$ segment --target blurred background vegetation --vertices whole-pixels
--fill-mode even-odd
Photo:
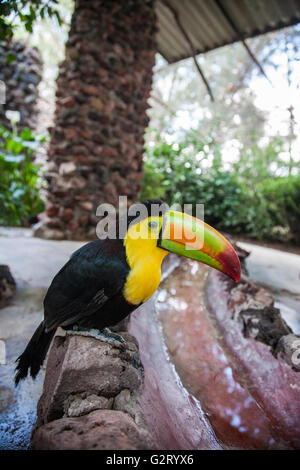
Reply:
[[[155,66],[153,87],[150,103],[151,124],[146,133],[146,146],[144,158],[145,175],[142,181],[140,198],[161,197],[168,203],[205,203],[205,220],[224,231],[261,239],[300,243],[300,144],[299,133],[300,111],[300,57],[300,27],[299,25],[248,40],[249,44],[266,72],[269,80],[259,74],[256,67],[240,43],[227,46],[197,57],[212,89],[216,101],[211,102],[191,58],[169,66],[159,55]],[[12,135],[2,128],[0,132],[0,151],[1,219],[3,224],[24,224],[44,208],[41,199],[42,184],[37,175],[47,167],[47,162],[39,162],[40,170],[33,164],[33,154],[41,144],[41,139],[28,130],[18,134],[16,130]],[[39,15],[28,26],[20,17],[19,25],[13,32],[14,38],[23,39],[40,50],[44,63],[43,79],[40,85],[40,105],[41,117],[38,132],[43,134],[53,120],[55,85],[59,62],[64,58],[64,48],[73,7],[72,0],[64,0],[55,5],[55,14]]]
[[[258,239],[273,240],[300,244],[300,141],[299,137],[300,95],[299,91],[300,81],[300,25],[251,39],[251,48],[262,65],[269,79],[262,77],[240,43],[224,47],[199,57],[199,61],[214,93],[215,102],[211,102],[190,59],[169,66],[159,57],[157,61],[151,103],[151,126],[146,133],[145,175],[142,181],[141,198],[160,197],[170,203],[203,203],[205,207],[205,220],[222,230]]]
[[[39,176],[39,166],[33,162],[34,153],[38,149],[39,145],[45,141],[45,138],[33,134],[30,129],[25,128],[18,134],[16,130],[10,131],[2,126],[0,126],[0,219],[4,225],[28,225],[34,218],[38,214],[44,210],[45,206],[40,194],[43,186],[43,180]]]

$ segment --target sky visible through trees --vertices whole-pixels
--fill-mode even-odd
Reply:
[[[190,129],[197,129],[199,136],[206,137],[210,136],[213,140],[222,144],[222,153],[225,166],[229,166],[236,161],[242,150],[253,145],[266,146],[273,140],[284,142],[281,158],[287,162],[293,160],[293,173],[298,171],[300,156],[299,124],[300,120],[300,25],[248,40],[271,82],[261,75],[242,45],[238,43],[218,49],[198,58],[214,92],[215,103],[211,102],[191,59],[185,60],[170,66],[158,55],[155,71],[151,106],[152,126],[166,136],[168,142],[174,142]],[[151,132],[148,141],[151,145]]]

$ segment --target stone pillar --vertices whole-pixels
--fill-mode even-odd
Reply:
[[[57,101],[54,127],[51,132],[51,140],[49,150],[49,196],[46,213],[41,219],[41,225],[36,234],[46,238],[88,239],[96,237],[95,227],[99,219],[95,215],[97,206],[104,202],[116,204],[120,195],[127,195],[129,204],[136,200],[139,190],[139,182],[142,176],[142,159],[144,140],[144,132],[149,120],[146,113],[152,80],[152,72],[155,56],[155,37],[156,21],[153,0],[77,0],[68,41],[66,47],[66,57],[60,68],[59,77],[57,81]]]
[[[1,87],[5,89],[4,98],[4,104],[0,99],[0,125],[11,128],[10,120],[5,116],[7,110],[20,112],[20,120],[17,126],[19,130],[25,127],[36,128],[38,112],[36,107],[38,98],[38,85],[41,79],[42,71],[42,63],[39,51],[35,48],[28,48],[23,41],[0,41],[0,75]]]
[[[32,439],[31,448],[37,450],[108,450],[117,449],[128,450],[149,449],[153,448],[152,438],[149,432],[139,403],[143,379],[143,367],[140,360],[137,342],[133,336],[126,332],[120,332],[126,341],[125,347],[121,350],[111,345],[90,337],[77,335],[55,336],[48,357],[43,393],[38,403],[38,418]]]

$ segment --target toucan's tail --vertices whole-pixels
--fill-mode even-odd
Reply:
[[[48,332],[45,331],[45,326],[42,321],[34,333],[25,350],[22,355],[20,355],[16,361],[17,362],[15,380],[16,386],[22,378],[23,380],[27,375],[30,368],[30,374],[32,378],[35,378],[38,373],[47,353],[49,347],[52,339],[55,333],[55,329]]]

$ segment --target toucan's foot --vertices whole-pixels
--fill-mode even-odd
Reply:
[[[108,343],[118,348],[123,350],[126,342],[123,337],[113,332],[109,328],[105,328],[102,330],[94,329],[83,329],[85,328],[80,329],[76,326],[71,330],[66,331],[67,335],[79,335],[83,336],[92,337],[104,342]]]

